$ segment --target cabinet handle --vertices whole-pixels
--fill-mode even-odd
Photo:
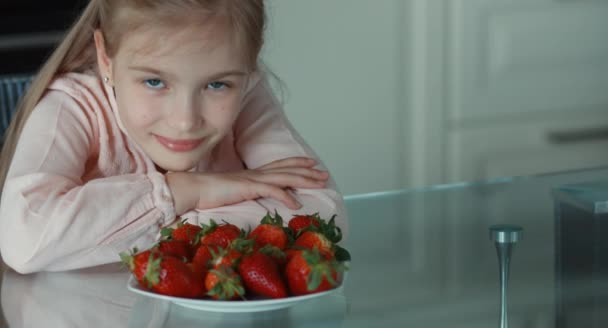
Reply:
[[[608,127],[595,127],[593,128],[582,129],[578,129],[563,131],[551,131],[547,133],[547,139],[550,143],[557,144],[567,144],[588,142],[599,141],[603,141],[608,140]]]

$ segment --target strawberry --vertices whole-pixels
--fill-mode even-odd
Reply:
[[[312,226],[317,228],[321,226],[321,220],[318,213],[311,215],[296,215],[288,222],[288,226],[293,232],[295,236],[298,236],[300,232],[304,229]]]
[[[285,260],[287,264],[296,254],[301,252],[302,251],[301,249],[289,248],[285,250]]]
[[[152,253],[149,259],[145,277],[145,281],[152,290],[160,294],[171,296],[193,298],[203,297],[205,294],[205,286],[202,278],[196,276],[186,263],[175,257]]]
[[[300,248],[312,250],[313,248],[317,248],[322,256],[327,259],[330,259],[334,257],[333,243],[326,238],[322,233],[313,231],[304,231],[296,240],[293,244],[294,248]]]
[[[227,248],[231,242],[243,234],[244,234],[238,227],[232,224],[226,223],[218,225],[215,221],[211,219],[209,225],[202,225],[203,228],[201,232],[202,237],[200,239],[200,244],[216,245],[223,248]]]
[[[241,259],[242,253],[234,248],[230,248],[222,249],[220,248],[218,252],[214,255],[211,261],[210,266],[211,268],[228,267],[236,267],[237,262]]]
[[[275,210],[275,215],[273,218],[268,212],[260,222],[260,224],[249,234],[249,238],[255,241],[255,247],[260,248],[268,244],[269,244],[283,250],[288,246],[289,240],[286,230],[283,226],[283,219]]]
[[[198,237],[200,232],[202,228],[196,225],[188,223],[184,220],[179,223],[175,229],[171,228],[166,228],[161,230],[161,235],[167,238],[170,238],[174,240],[178,240],[187,242],[194,246],[198,241]]]
[[[173,296],[194,298],[204,296],[205,292],[205,287],[202,278],[197,278],[185,262],[175,257],[161,254],[157,249],[153,248],[137,254],[137,249],[134,249],[131,254],[125,253],[120,254],[122,261],[126,264],[141,286],[161,294]]]
[[[332,289],[338,285],[337,277],[339,272],[346,270],[345,266],[334,259],[328,260],[323,258],[317,249],[296,252],[286,265],[285,270],[285,274],[289,288],[292,294],[297,296],[320,292]]]
[[[220,251],[218,246],[212,245],[200,245],[197,249],[196,253],[193,257],[191,265],[193,272],[198,276],[204,278],[207,272],[211,265],[211,261],[213,257],[212,253]]]
[[[276,247],[269,244],[268,244],[263,247],[257,250],[267,255],[274,260],[275,263],[282,269],[287,262],[287,258],[286,253],[289,249],[284,250],[286,251],[281,250]]]
[[[190,245],[187,241],[176,240],[170,239],[172,240],[162,240],[157,243],[154,247],[162,254],[169,255],[185,260],[185,262],[189,262],[192,257],[192,250]]]
[[[208,290],[207,295],[215,299],[230,300],[244,297],[245,291],[240,276],[230,267],[217,267],[219,268],[209,270],[205,278],[205,288]]]
[[[145,276],[147,268],[149,257],[152,251],[148,250],[139,253],[137,248],[133,248],[133,249],[130,253],[124,252],[120,253],[120,257],[122,262],[126,265],[132,274],[133,274],[140,285],[147,288],[147,285],[145,281]]]
[[[318,222],[321,224],[317,227],[311,228],[310,227],[300,231],[300,234],[293,244],[293,248],[298,249],[309,249],[311,250],[316,247],[324,258],[330,259],[335,257],[339,262],[350,261],[350,255],[348,251],[336,244],[342,239],[342,233],[340,228],[335,225],[335,215],[327,222],[320,218]]]
[[[287,289],[282,279],[281,274],[277,265],[271,257],[261,252],[253,252],[253,253],[243,257],[238,267],[238,271],[242,279],[247,290],[254,294],[274,298],[282,298],[287,297]]]
[[[237,267],[239,261],[243,255],[249,253],[253,246],[253,241],[244,239],[239,237],[230,243],[227,248],[218,247],[216,251],[212,253],[212,260],[210,264],[210,268],[217,268],[221,266],[227,266],[235,268]]]

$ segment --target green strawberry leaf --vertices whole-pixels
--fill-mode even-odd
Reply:
[[[169,228],[163,228],[160,233],[162,237],[164,237],[168,239],[171,237],[174,230],[175,229]]]
[[[121,267],[125,267],[125,266],[131,271],[135,270],[134,269],[134,260],[132,255],[126,252],[120,252],[119,255],[121,259]]]
[[[146,281],[148,282],[148,287],[150,288],[155,285],[157,285],[160,281],[160,274],[162,258],[163,257],[159,254],[158,258],[154,258],[155,253],[153,251],[149,257],[146,269],[146,272],[144,276]]]
[[[312,291],[318,288],[320,285],[322,281],[322,274],[323,273],[318,270],[312,270],[308,278],[307,285],[307,287],[308,291]]]
[[[349,252],[344,248],[337,245],[334,245],[335,252],[334,254],[337,261],[342,262],[351,261],[351,256]]]

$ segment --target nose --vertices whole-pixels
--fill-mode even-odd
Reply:
[[[168,114],[166,119],[170,127],[181,132],[189,132],[199,128],[202,123],[201,109],[195,97],[189,96],[179,98],[174,104]]]

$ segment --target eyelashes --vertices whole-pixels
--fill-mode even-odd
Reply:
[[[145,84],[146,88],[147,87],[154,90],[160,90],[166,87],[164,82],[162,80],[158,79],[147,79],[142,82]]]
[[[221,90],[229,87],[230,86],[226,83],[217,81],[216,82],[212,82],[207,85],[207,88],[213,90]]]
[[[165,88],[166,88],[166,84],[160,79],[144,79],[143,84],[148,88],[154,90],[161,90]],[[215,82],[211,82],[206,85],[206,89],[219,91],[222,90],[230,88],[232,86],[228,83],[219,81],[213,81]]]

